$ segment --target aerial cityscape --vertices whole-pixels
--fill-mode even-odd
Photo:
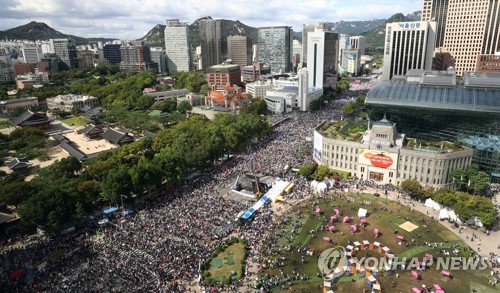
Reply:
[[[411,292],[415,293],[500,292],[500,1],[494,0],[311,1],[224,3],[198,0],[157,2],[146,0],[79,4],[55,0],[34,3],[22,0],[3,5],[0,39],[0,292]]]

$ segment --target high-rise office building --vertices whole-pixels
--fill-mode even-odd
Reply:
[[[199,22],[199,35],[200,39],[201,51],[202,68],[205,72],[210,67],[214,65],[220,64],[224,61],[223,58],[223,35],[222,20],[204,19]]]
[[[53,52],[59,57],[62,63],[60,67],[63,70],[67,70],[72,69],[78,67],[77,52],[74,39],[65,38],[63,39],[50,39],[51,47],[53,48]]]
[[[293,40],[291,27],[287,26],[280,26],[276,27],[264,27],[258,28],[258,61],[264,63],[271,65],[271,71],[276,73],[283,72],[290,72],[292,67],[292,44]]]
[[[464,72],[478,70],[480,65],[480,59],[488,59],[487,56],[491,56],[500,51],[500,1],[496,0],[424,0],[424,4],[422,16],[422,20],[426,20],[431,19],[437,21],[437,35],[436,48],[441,52],[448,53],[452,62],[448,64],[456,69],[457,75],[461,76]]]
[[[350,45],[350,49],[355,49],[359,50],[359,55],[365,55],[365,46],[366,38],[362,36],[352,36],[349,41]]]
[[[26,45],[22,47],[22,53],[25,63],[34,64],[35,64],[41,60],[42,57],[43,59],[43,54],[40,46],[38,45]]]
[[[162,73],[166,72],[166,58],[165,53],[162,47],[151,47],[150,50],[151,61],[158,64],[158,73]]]
[[[178,71],[189,71],[191,67],[191,50],[189,40],[189,29],[187,23],[182,23],[177,19],[167,19],[164,33],[165,35],[165,49],[167,61],[167,70],[171,73]]]
[[[121,60],[121,55],[120,50],[121,44],[105,44],[103,48],[103,52],[104,58],[108,60],[110,64],[117,65],[115,64],[120,64]]]
[[[120,69],[124,70],[135,71],[143,71],[151,68],[157,70],[157,64],[152,62],[151,62],[150,48],[142,43],[137,43],[139,44],[125,45],[120,47],[121,57]]]
[[[321,29],[317,29],[313,32],[308,32],[308,42],[307,40],[308,47],[307,51],[308,55],[307,59],[308,61],[307,69],[310,74],[308,87],[319,88],[324,88],[328,73],[333,74],[337,72],[338,66],[338,62],[337,58],[338,54],[338,34],[333,32],[327,32]]]
[[[432,59],[435,46],[435,36],[436,22],[428,21],[423,21],[419,22],[399,22],[386,24],[383,71],[382,80],[389,80],[396,76],[400,76],[404,75],[411,69],[423,69],[428,70],[432,69]]]
[[[307,65],[308,43],[307,45],[308,39],[308,33],[310,32],[314,32],[316,28],[321,29],[327,31],[328,29],[326,23],[320,22],[319,23],[309,24],[303,24],[302,37],[302,64],[305,68]]]
[[[247,65],[252,64],[252,39],[246,36],[230,36],[227,38],[228,54],[228,59],[231,59],[233,64],[236,64],[242,67]]]

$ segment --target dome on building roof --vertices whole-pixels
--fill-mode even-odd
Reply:
[[[384,117],[382,119],[375,122],[374,123],[373,125],[376,126],[374,125],[384,126],[388,126],[392,127],[394,124],[394,123],[390,121],[386,118],[386,114],[384,114]]]

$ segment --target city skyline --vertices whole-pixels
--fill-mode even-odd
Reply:
[[[217,19],[225,19],[238,20],[250,26],[256,27],[285,25],[292,27],[294,31],[301,31],[303,23],[349,21],[357,21],[388,18],[396,13],[406,14],[421,10],[422,6],[422,0],[402,0],[396,3],[389,0],[370,1],[366,0],[341,1],[337,0],[315,0],[303,2],[296,0],[289,0],[284,6],[282,1],[275,0],[246,2],[238,1],[223,3],[213,0],[202,1],[196,0],[181,1],[175,0],[160,2],[149,0],[122,1],[112,0],[101,1],[91,0],[83,2],[60,0],[7,0],[0,12],[0,16],[3,20],[0,24],[0,30],[6,30],[29,23],[31,21],[43,22],[60,32],[88,38],[95,37],[116,38],[130,40],[141,38],[157,24],[165,24],[166,19],[177,18],[184,22],[192,23],[197,19],[207,16]]]

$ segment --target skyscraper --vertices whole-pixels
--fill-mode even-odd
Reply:
[[[205,72],[210,67],[214,65],[221,64],[223,60],[222,35],[222,29],[221,20],[204,19],[199,22],[199,35],[200,39],[201,51],[202,68]]]
[[[165,53],[162,47],[151,47],[150,49],[151,61],[158,64],[158,73],[162,73],[166,72],[166,62]]]
[[[244,36],[230,36],[227,38],[228,54],[228,58],[231,59],[233,64],[237,64],[241,66],[245,66],[251,64],[252,52],[252,41],[250,37]]]
[[[281,72],[290,72],[292,67],[292,29],[288,26],[280,26],[278,27],[264,27],[258,28],[258,61],[264,63],[271,65],[271,71],[276,73]]]
[[[355,49],[359,50],[359,55],[364,55],[365,53],[365,46],[366,38],[362,36],[354,36],[350,37],[350,45],[351,49]]]
[[[120,69],[124,70],[135,71],[143,71],[150,68],[157,69],[157,64],[152,62],[151,61],[150,48],[142,43],[136,43],[138,44],[126,45],[120,47],[121,57]]]
[[[308,66],[307,65],[307,55],[308,50],[307,46],[308,38],[308,33],[310,32],[314,32],[316,28],[324,30],[328,30],[326,24],[322,22],[318,23],[310,24],[303,24],[302,37],[302,50],[303,48],[302,57],[302,62],[304,67]]]
[[[60,59],[62,63],[60,67],[61,69],[66,70],[72,69],[78,67],[78,63],[76,51],[75,41],[72,39],[65,38],[63,39],[51,39],[50,41],[53,51]]]
[[[437,23],[437,35],[436,46],[440,52],[445,52],[449,54],[454,62],[450,65],[455,67],[457,75],[461,76],[465,71],[474,71],[478,69],[480,59],[487,58],[500,51],[500,1],[496,0],[424,0],[424,4],[422,16],[422,20],[434,19]]]
[[[307,58],[308,62],[307,68],[310,74],[308,87],[323,88],[329,72],[332,75],[337,72],[338,66],[338,46],[339,38],[337,33],[329,32],[316,28],[314,32],[308,32],[307,50],[308,54]]]
[[[178,71],[189,71],[191,67],[191,52],[189,40],[189,31],[187,23],[180,23],[178,19],[167,19],[164,33],[165,35],[165,48],[167,63],[167,70],[171,73]]]
[[[121,60],[121,55],[120,50],[121,44],[105,44],[103,48],[103,52],[104,58],[108,60],[110,64],[117,65],[115,64],[120,64]]]
[[[22,48],[22,53],[25,63],[34,64],[35,64],[41,60],[42,57],[43,59],[43,54],[40,46],[35,44],[36,45],[24,45]]]
[[[383,80],[389,80],[398,75],[405,75],[409,69],[421,69],[428,70],[432,69],[432,59],[435,46],[435,36],[436,22],[423,21],[421,22],[399,22],[386,24],[386,28],[384,44]]]

